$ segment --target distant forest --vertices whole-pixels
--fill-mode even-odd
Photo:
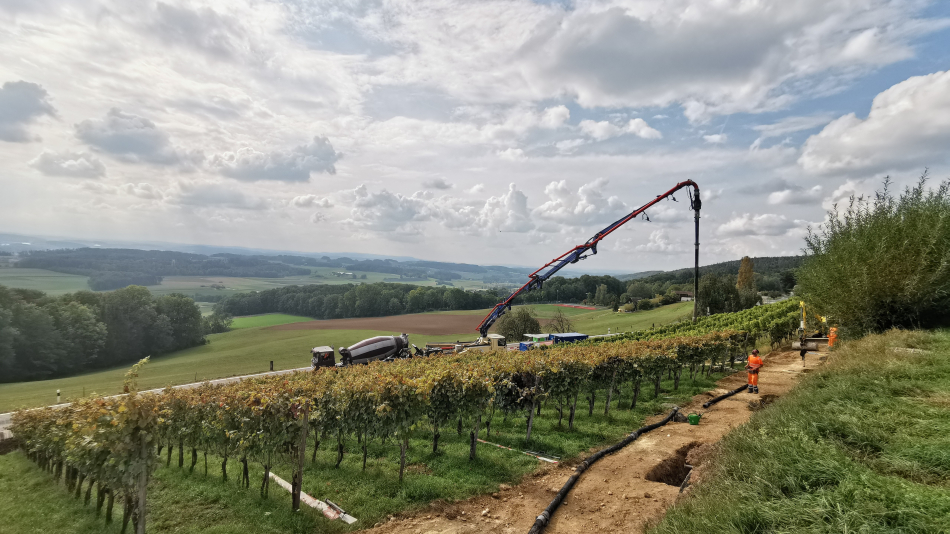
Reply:
[[[441,310],[462,310],[491,308],[509,294],[509,290],[466,291],[460,288],[424,287],[401,283],[358,284],[289,286],[262,291],[236,294],[222,299],[214,308],[217,313],[236,316],[269,313],[289,313],[321,319],[380,316]],[[667,293],[673,286],[669,283],[645,284],[634,285],[611,276],[583,276],[576,278],[554,277],[548,280],[541,291],[533,291],[516,299],[514,304],[528,304],[542,302],[590,303],[608,306],[617,303],[629,302],[635,296],[627,293],[630,286],[640,291],[636,295],[648,298]]]
[[[215,330],[211,322],[218,317],[203,319],[198,307],[192,299],[178,293],[154,298],[145,287],[133,286],[106,293],[83,291],[54,298],[35,290],[13,289],[0,285],[0,383],[51,378],[70,375],[92,369],[131,363],[149,355],[154,356],[204,343],[204,334]]]
[[[164,276],[222,276],[276,278],[288,276],[310,275],[310,270],[256,257],[231,254],[218,254],[211,256],[179,252],[151,250],[82,248],[44,251],[30,251],[22,253],[18,266],[44,269],[65,273],[89,276],[90,288],[97,291],[115,289],[131,285],[158,285]]]
[[[502,283],[515,281],[523,277],[526,271],[504,267],[484,267],[475,265],[425,261],[399,262],[392,260],[356,260],[345,257],[332,259],[326,256],[319,258],[292,255],[254,256],[221,253],[210,256],[199,254],[169,251],[125,249],[81,248],[22,252],[18,266],[88,276],[90,288],[97,291],[108,290],[134,285],[159,285],[164,276],[222,276],[272,278],[310,275],[312,267],[328,267],[352,271],[373,272],[396,275],[404,278],[425,280],[431,278],[446,282],[462,278],[461,273],[478,274],[487,283]]]
[[[313,285],[291,286],[255,292],[236,294],[223,299],[214,306],[215,313],[236,316],[269,313],[287,313],[322,319],[381,316],[437,310],[459,310],[489,308],[500,300],[502,292],[491,291],[473,292],[456,288],[434,287],[422,287],[399,283],[374,283],[370,284]]]

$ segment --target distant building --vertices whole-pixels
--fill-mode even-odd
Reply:
[[[675,291],[674,293],[678,296],[679,296],[681,301],[692,301],[693,299],[693,293],[688,291]]]

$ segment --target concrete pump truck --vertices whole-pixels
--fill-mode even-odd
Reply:
[[[314,368],[328,366],[342,366],[381,360],[385,361],[416,356],[427,356],[433,354],[496,350],[506,348],[504,336],[489,333],[489,329],[503,315],[510,310],[515,299],[521,294],[542,289],[544,283],[567,265],[574,264],[596,254],[598,245],[603,239],[628,222],[639,216],[649,221],[646,210],[666,199],[676,200],[674,193],[686,187],[695,221],[694,268],[694,295],[698,295],[699,241],[699,226],[701,203],[699,186],[693,180],[686,180],[609,225],[582,244],[576,246],[550,261],[529,275],[526,283],[493,307],[490,313],[481,321],[476,330],[480,335],[475,341],[460,343],[429,343],[424,350],[409,343],[407,333],[400,336],[379,336],[362,341],[347,348],[340,347],[341,362],[336,362],[331,347],[317,347],[312,350]],[[694,296],[693,320],[697,318],[697,300]]]

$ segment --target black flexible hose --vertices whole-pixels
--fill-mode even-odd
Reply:
[[[672,420],[678,411],[679,407],[674,407],[668,416],[660,422],[642,427],[629,435],[621,441],[597,452],[583,461],[576,469],[575,474],[571,476],[544,511],[538,516],[528,534],[539,534],[547,524],[555,511],[560,505],[584,471],[601,458],[617,451],[628,445],[644,434],[665,425]]]
[[[703,404],[703,408],[708,408],[713,405],[725,399],[748,389],[748,385],[744,385],[734,390],[712,399]]]

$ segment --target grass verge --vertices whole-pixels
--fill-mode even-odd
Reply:
[[[263,468],[254,462],[250,467],[251,489],[239,488],[241,465],[234,457],[228,462],[229,482],[222,481],[219,458],[208,456],[208,475],[204,475],[204,459],[200,458],[195,472],[189,475],[190,451],[185,452],[185,469],[177,468],[177,449],[173,452],[171,467],[159,467],[149,484],[148,532],[163,534],[213,533],[217,534],[278,533],[326,533],[347,532],[369,527],[400,511],[422,508],[437,499],[453,501],[496,490],[501,483],[516,484],[522,477],[539,469],[542,463],[531,457],[479,443],[478,458],[468,461],[468,434],[473,422],[464,420],[462,437],[457,434],[455,426],[441,429],[438,453],[432,453],[432,430],[427,427],[417,428],[410,442],[405,480],[398,481],[399,449],[397,442],[373,440],[368,444],[367,465],[363,471],[361,446],[353,438],[346,441],[343,463],[336,469],[335,437],[329,437],[321,445],[314,462],[309,461],[314,439],[308,440],[308,456],[303,489],[315,497],[334,501],[360,520],[353,526],[328,521],[310,508],[291,514],[289,494],[272,483],[268,500],[258,497]],[[550,402],[535,419],[531,443],[524,442],[525,414],[494,414],[489,438],[483,424],[480,438],[522,450],[529,449],[570,460],[587,451],[614,442],[641,425],[646,417],[664,410],[712,387],[719,374],[710,379],[682,380],[679,391],[672,392],[672,381],[663,382],[663,392],[655,399],[648,387],[633,411],[629,409],[631,393],[629,386],[614,398],[609,417],[604,415],[604,401],[600,399],[590,416],[581,396],[573,430],[568,432],[566,415],[559,428],[557,410]],[[107,526],[95,517],[94,505],[85,506],[17,451],[0,457],[0,533],[68,532],[72,534],[117,533],[120,525]],[[278,465],[273,471],[289,481],[290,466]]]
[[[701,484],[692,489],[692,495],[672,508],[651,534],[695,532],[712,533],[859,533],[950,533],[950,332],[894,332],[853,341],[832,354],[826,366],[804,379],[792,393],[753,416],[751,420],[724,439]]]

